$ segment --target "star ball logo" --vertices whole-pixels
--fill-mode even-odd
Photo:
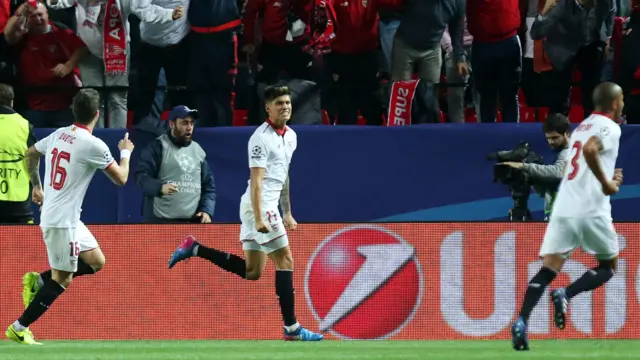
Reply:
[[[347,339],[383,339],[391,337],[401,331],[403,327],[410,323],[420,304],[423,292],[423,279],[421,267],[415,255],[415,248],[399,236],[382,227],[367,225],[359,225],[340,230],[323,241],[315,251],[308,264],[305,277],[305,293],[308,304],[318,322],[321,331],[328,331],[338,338]]]

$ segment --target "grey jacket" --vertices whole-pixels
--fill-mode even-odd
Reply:
[[[544,49],[555,70],[563,70],[567,68],[580,48],[598,42],[602,44],[602,52],[606,42],[613,34],[613,27],[616,10],[615,0],[595,0],[595,7],[588,12],[580,6],[576,0],[557,0],[556,6],[544,17],[540,15],[535,19],[531,29],[531,39],[536,40],[544,39]]]
[[[544,206],[545,218],[550,214],[557,189],[563,176],[569,150],[566,148],[559,152],[555,162],[551,165],[544,165],[525,163],[523,166],[523,171],[529,175],[530,175],[534,182],[533,188],[537,194],[544,198],[545,202]]]

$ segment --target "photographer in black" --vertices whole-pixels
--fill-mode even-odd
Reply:
[[[571,132],[570,123],[567,117],[561,114],[550,114],[543,125],[543,130],[549,145],[557,154],[555,162],[550,165],[542,165],[533,163],[513,162],[504,162],[500,164],[521,170],[531,178],[531,182],[534,189],[537,194],[545,199],[545,204],[544,208],[545,220],[548,220],[556,193],[564,172],[568,150],[568,143]]]

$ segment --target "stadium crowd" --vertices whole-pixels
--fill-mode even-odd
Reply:
[[[611,80],[620,83],[626,93],[626,121],[632,123],[640,122],[640,53],[632,49],[640,45],[640,29],[632,31],[640,22],[640,0],[343,0],[199,0],[50,0],[44,1],[0,0],[0,28],[3,32],[0,56],[0,82],[13,85],[17,94],[15,108],[36,127],[59,127],[72,123],[70,102],[78,87],[95,87],[101,89],[104,105],[99,126],[110,127],[144,126],[147,121],[162,118],[165,110],[181,104],[200,110],[199,126],[223,126],[257,124],[263,120],[260,92],[266,84],[287,83],[294,92],[294,123],[382,124],[386,121],[397,124],[428,122],[506,122],[543,121],[547,113],[565,113],[574,123],[592,110],[591,91],[600,81]]]

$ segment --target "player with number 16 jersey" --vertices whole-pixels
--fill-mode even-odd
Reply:
[[[28,327],[45,313],[51,305],[65,290],[71,282],[72,278],[95,273],[104,267],[105,259],[94,236],[80,220],[81,207],[88,187],[96,170],[103,170],[115,184],[124,185],[127,181],[129,170],[128,160],[134,147],[127,134],[119,144],[121,161],[120,165],[114,160],[108,147],[103,141],[91,134],[99,116],[100,97],[97,91],[90,89],[83,89],[74,97],[73,104],[75,123],[71,126],[60,128],[28,149],[26,156],[28,170],[33,188],[32,198],[35,203],[42,206],[41,227],[51,269],[42,273],[30,272],[23,277],[23,301],[26,308],[22,316],[7,329],[6,335],[9,339],[25,345],[38,345]],[[45,180],[43,185],[39,173],[39,158],[45,155]]]
[[[569,153],[564,175],[554,202],[549,223],[546,230],[539,254],[543,261],[543,266],[532,278],[526,291],[519,317],[512,326],[512,345],[515,350],[528,350],[527,324],[531,313],[548,285],[553,281],[562,268],[566,260],[576,248],[580,247],[586,252],[595,256],[598,261],[597,267],[589,270],[565,288],[559,288],[551,292],[551,300],[554,306],[554,323],[557,328],[564,329],[570,300],[578,294],[593,290],[605,284],[615,274],[619,249],[617,234],[614,228],[611,213],[610,195],[617,193],[622,180],[622,169],[615,169],[618,154],[621,131],[620,126],[614,121],[621,116],[624,105],[622,89],[614,83],[606,82],[597,86],[593,94],[593,98],[596,110],[573,131],[569,144]]]

